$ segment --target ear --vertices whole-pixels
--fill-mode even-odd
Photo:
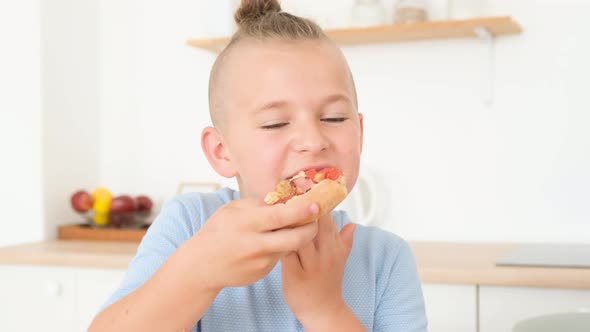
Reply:
[[[363,143],[363,139],[364,129],[363,120],[364,118],[362,113],[358,113],[360,129],[360,145],[361,151],[362,153]]]
[[[219,130],[213,127],[207,127],[202,131],[201,140],[201,147],[208,161],[215,171],[222,176],[228,178],[234,177],[237,174],[234,168],[222,135]]]

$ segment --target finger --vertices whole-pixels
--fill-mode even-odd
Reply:
[[[271,206],[266,206],[259,209],[261,216],[258,228],[259,231],[270,231],[280,229],[291,226],[293,226],[306,220],[313,220],[315,216],[319,213],[319,207],[316,202],[304,201],[295,201],[291,204],[279,204]]]
[[[294,251],[289,253],[282,258],[281,259],[281,265],[283,277],[285,275],[289,275],[296,274],[296,275],[302,271],[302,267],[299,258],[298,254]]]
[[[310,241],[307,245],[305,245],[297,251],[301,265],[301,266],[304,271],[308,270],[312,270],[314,263],[317,259],[317,250],[314,241]]]
[[[316,235],[312,241],[314,245],[317,251],[319,248],[319,237],[316,233]],[[319,223],[317,220],[316,222],[318,225],[318,231],[319,229]]]
[[[318,229],[316,221],[308,224],[294,228],[284,228],[271,232],[267,232],[260,234],[260,239],[267,252],[280,253],[285,253],[298,250],[311,242],[316,235]]]
[[[317,240],[318,248],[320,249],[324,247],[331,247],[336,239],[338,234],[336,226],[330,213],[329,213],[319,218],[318,223],[318,231]]]
[[[342,228],[340,232],[340,237],[347,250],[347,253],[350,253],[352,246],[354,234],[356,228],[356,224],[352,223],[349,223]]]

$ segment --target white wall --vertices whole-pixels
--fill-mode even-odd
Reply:
[[[590,103],[582,91],[590,70],[588,59],[590,48],[586,34],[590,26],[583,13],[590,9],[588,2],[568,0],[557,6],[548,1],[494,1],[494,13],[510,14],[522,24],[524,32],[521,36],[498,39],[496,43],[495,102],[490,108],[480,101],[482,70],[485,59],[485,45],[476,41],[447,41],[350,48],[346,52],[356,77],[361,97],[361,111],[366,113],[367,139],[365,159],[389,172],[388,182],[393,190],[390,228],[409,238],[511,241],[590,241],[590,133],[587,129],[590,123]],[[389,141],[387,150],[381,142],[384,137]]]
[[[44,234],[44,238],[55,238],[57,225],[81,221],[70,207],[69,199],[72,193],[80,188],[90,190],[99,183],[99,163],[98,154],[101,135],[108,135],[108,127],[100,127],[99,98],[99,17],[98,2],[94,0],[54,0],[42,2],[41,12],[43,112],[43,166]]]
[[[2,152],[0,167],[0,208],[2,212],[0,246],[40,240],[55,237],[57,225],[77,221],[79,217],[74,214],[69,205],[69,196],[77,189],[96,185],[98,181],[99,108],[98,61],[98,35],[99,27],[97,2],[93,0],[68,0],[1,2],[0,7],[0,39],[3,43],[0,58],[0,148]]]
[[[4,1],[0,2],[0,39],[2,43],[0,55],[0,209],[2,212],[0,238],[0,245],[7,245],[22,241],[34,241],[42,238],[43,225],[42,220],[42,172],[41,163],[42,145],[41,141],[42,127],[40,73],[41,54],[39,45],[40,41],[40,0],[24,0],[14,2]]]
[[[184,42],[205,27],[202,17],[206,17],[206,2],[184,0],[164,3],[160,1],[145,1],[101,2],[100,54],[101,60],[100,88],[101,92],[101,124],[102,132],[100,146],[101,182],[117,193],[149,193],[159,203],[173,195],[179,182],[185,180],[205,180],[213,175],[200,151],[200,130],[208,120],[207,99],[208,69],[214,58],[212,54],[200,53],[186,46]]]

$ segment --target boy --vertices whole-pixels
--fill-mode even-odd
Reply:
[[[211,166],[223,177],[236,177],[240,192],[224,189],[214,194],[191,194],[179,196],[166,204],[144,238],[121,286],[92,324],[90,331],[356,331],[426,331],[426,321],[422,295],[413,257],[406,242],[380,229],[352,225],[343,212],[333,212],[312,223],[294,228],[288,226],[319,212],[316,203],[267,206],[262,199],[280,181],[309,168],[337,167],[344,172],[350,192],[357,178],[362,144],[363,118],[358,112],[354,83],[344,56],[313,22],[281,12],[277,0],[243,1],[235,16],[239,28],[226,49],[220,54],[211,72],[209,98],[211,118],[214,126],[203,129],[202,148]]]

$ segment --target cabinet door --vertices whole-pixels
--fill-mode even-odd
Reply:
[[[75,283],[72,270],[64,268],[54,268],[34,266],[0,265],[0,331],[75,331],[75,319],[72,314],[74,309],[76,293]]]
[[[77,323],[78,331],[86,331],[95,316],[110,296],[118,289],[125,274],[125,270],[105,269],[77,269],[77,284],[78,288],[77,309],[76,316],[78,319]]]
[[[427,316],[429,324],[429,332],[475,332],[477,328],[477,289],[475,285],[460,285],[438,284],[422,284],[424,296]]]
[[[518,321],[532,317],[546,314],[584,310],[590,310],[590,290],[558,289],[534,288],[491,287],[480,286],[480,332],[493,332],[512,331],[513,327]]]

